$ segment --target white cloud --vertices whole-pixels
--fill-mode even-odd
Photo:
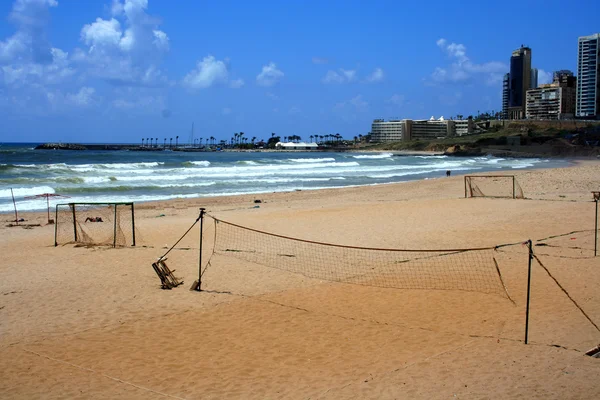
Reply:
[[[95,101],[94,94],[95,96],[95,89],[91,87],[82,87],[77,93],[71,94],[67,94],[66,97],[67,102],[76,106],[82,107],[86,107],[92,105]]]
[[[165,32],[164,32],[160,30],[155,30],[153,31],[154,37],[153,43],[156,47],[156,48],[162,51],[167,51],[169,48],[169,39]]]
[[[121,27],[120,22],[113,18],[110,20],[104,20],[98,17],[96,21],[90,24],[86,24],[82,29],[80,35],[81,40],[87,45],[90,46],[89,51],[91,53],[95,51],[99,51],[98,47],[116,47],[120,46],[123,34]]]
[[[549,72],[544,71],[546,70],[538,69],[538,85],[540,84],[544,84],[551,83],[553,79],[553,73]]]
[[[279,82],[283,78],[284,74],[281,70],[278,69],[275,63],[271,62],[269,64],[262,67],[262,71],[257,75],[256,80],[257,84],[261,86],[272,86]]]
[[[233,79],[235,80],[231,80],[229,85],[230,87],[235,89],[240,88],[245,84],[244,80],[240,79]]]
[[[9,19],[15,26],[16,32],[4,40],[0,40],[0,87],[6,86],[8,90],[12,90],[11,95],[14,99],[13,104],[26,104],[30,101],[43,101],[47,99],[46,93],[50,91],[46,86],[59,84],[76,73],[70,64],[68,54],[60,49],[52,47],[48,41],[46,32],[50,19],[49,9],[59,4],[53,0],[16,0],[13,5]]]
[[[436,45],[450,57],[453,62],[448,67],[436,67],[434,71],[431,75],[431,79],[435,82],[441,83],[446,82],[463,82],[478,77],[482,77],[485,83],[491,85],[495,85],[501,82],[503,74],[508,70],[508,66],[503,63],[495,61],[479,64],[473,63],[467,55],[467,49],[463,44],[449,43],[446,39],[442,38],[436,41]]]
[[[222,109],[222,115],[228,115],[232,113],[232,110],[229,108],[226,107]]]
[[[380,68],[378,67],[366,78],[367,82],[374,83],[382,81],[384,78],[384,71]]]
[[[353,82],[356,78],[356,70],[345,70],[341,68],[337,71],[329,70],[326,74],[322,81],[322,82],[326,84],[337,83],[346,83]]]
[[[204,89],[214,85],[214,84],[227,83],[229,75],[226,63],[217,59],[214,56],[210,55],[197,63],[197,68],[188,73],[183,80],[183,85],[191,89]]]
[[[73,59],[85,65],[91,75],[99,77],[117,85],[132,86],[146,86],[150,87],[165,85],[169,83],[168,79],[160,69],[160,64],[164,55],[169,49],[169,36],[163,31],[158,29],[159,21],[146,13],[148,5],[147,0],[114,0],[111,7],[112,19],[106,19],[98,18],[93,22],[82,27],[80,37],[81,42],[86,45],[87,49],[77,51],[74,55]]]

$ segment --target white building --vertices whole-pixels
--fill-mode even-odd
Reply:
[[[275,148],[279,150],[314,150],[318,149],[318,147],[317,143],[306,143],[302,142],[298,143],[289,142],[287,143],[280,142],[276,143]]]
[[[410,119],[385,121],[381,119],[377,119],[373,121],[371,131],[371,141],[376,142],[383,142],[406,141],[414,139],[432,139],[472,134],[476,132],[476,128],[472,119],[464,120],[447,120],[442,117],[438,119],[432,117],[428,120],[412,120]]]
[[[577,78],[576,101],[576,116],[593,119],[600,116],[600,33],[594,35],[578,37],[578,63]]]
[[[402,120],[395,120],[385,121],[382,119],[375,119],[372,124],[371,133],[371,141],[378,142],[390,142],[399,141],[403,140],[404,136],[403,134],[406,128],[406,123]]]

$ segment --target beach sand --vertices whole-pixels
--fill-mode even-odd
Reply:
[[[23,213],[27,223],[41,223],[40,228],[5,227],[13,215],[2,214],[0,281],[0,398],[149,399],[293,398],[328,399],[363,398],[504,398],[600,398],[600,359],[585,356],[584,352],[600,344],[600,333],[537,262],[532,263],[529,344],[524,344],[528,254],[526,245],[518,244],[499,252],[498,264],[513,302],[500,295],[450,290],[415,290],[386,288],[327,281],[243,261],[223,254],[214,254],[203,278],[203,292],[188,291],[198,274],[198,226],[169,255],[168,264],[186,283],[172,290],[163,290],[151,266],[193,223],[201,206],[217,218],[245,226],[302,239],[354,246],[412,249],[473,248],[533,240],[535,255],[591,320],[600,325],[600,264],[594,256],[594,212],[591,191],[600,189],[600,162],[586,161],[569,168],[513,171],[528,200],[464,198],[463,176],[377,186],[245,196],[179,200],[135,205],[139,244],[134,248],[82,247],[70,244],[54,247],[53,225],[44,225],[45,213]],[[207,216],[203,260],[210,258],[214,225]]]

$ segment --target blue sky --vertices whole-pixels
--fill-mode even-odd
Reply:
[[[0,6],[0,141],[138,142],[147,137],[188,139],[193,121],[196,137],[228,139],[236,132],[243,131],[246,137],[269,138],[272,131],[282,136],[298,135],[307,140],[310,134],[340,133],[347,138],[368,133],[373,118],[422,118],[471,114],[500,109],[502,75],[507,72],[511,51],[524,44],[532,48],[532,65],[540,69],[540,83],[549,79],[552,70],[576,69],[577,37],[599,32],[600,1],[580,1],[574,9],[562,1],[447,2],[351,1],[269,1],[67,0],[2,0]]]

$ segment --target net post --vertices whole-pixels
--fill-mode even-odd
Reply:
[[[131,205],[131,209],[132,227],[132,242],[133,240],[132,246],[134,247],[136,246],[135,227],[134,207],[134,203],[132,201]]]
[[[12,187],[10,190],[11,190],[12,201],[13,203],[15,215],[15,221],[16,225],[19,225],[19,221],[17,209],[15,200],[14,195]]]
[[[198,274],[198,278],[197,283],[193,289],[194,290],[199,292],[201,291],[202,275],[202,253],[203,235],[202,237],[203,229],[203,221],[205,212],[205,208],[199,208],[200,211],[198,219],[200,220],[200,224],[199,247],[199,253]]]
[[[525,336],[524,343],[528,345],[528,333],[529,325],[530,303],[531,281],[531,270],[533,255],[532,245],[532,241],[528,239],[527,243],[528,249],[528,271],[527,290],[526,311],[525,332]]]
[[[114,212],[113,227],[114,225],[113,232],[113,248],[116,248],[117,227],[117,204],[115,204],[114,207]]]
[[[513,196],[512,196],[514,200],[516,197],[516,190],[515,181],[515,177],[513,174],[512,179]]]
[[[54,246],[57,247],[57,235],[58,217],[58,204],[56,204],[55,207],[55,215],[54,234]]]
[[[598,200],[596,197],[595,202],[595,235],[594,252],[594,256],[598,255],[597,254],[598,233]]]
[[[467,176],[464,176],[464,184],[465,198],[467,198]]]
[[[78,241],[77,234],[76,216],[76,212],[75,207],[76,207],[75,203],[71,203],[70,205],[72,210],[73,223],[74,235],[74,241],[76,242]]]

